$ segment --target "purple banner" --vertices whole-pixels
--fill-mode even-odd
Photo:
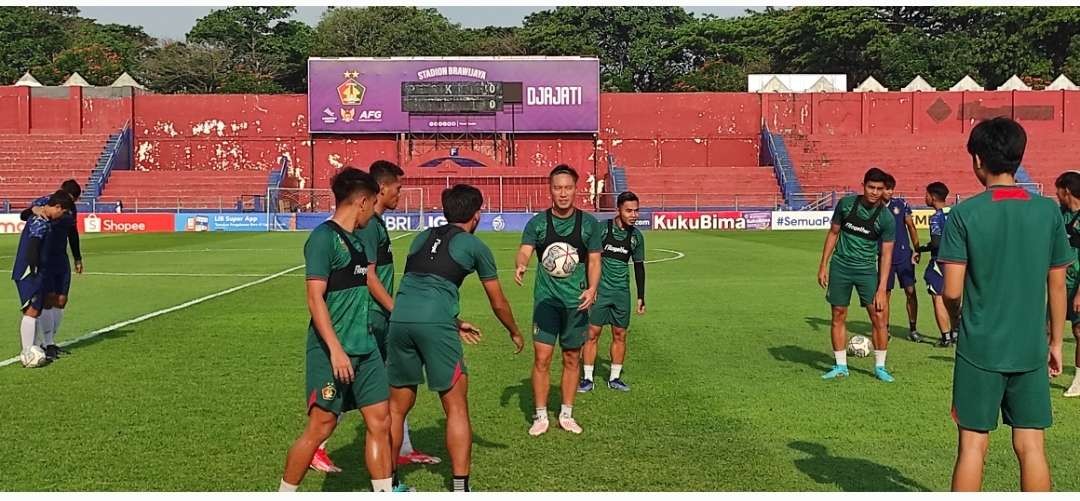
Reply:
[[[310,132],[317,133],[493,132],[511,132],[596,133],[599,127],[599,64],[596,58],[535,58],[313,58],[308,60],[308,103]],[[402,111],[402,82],[496,82],[521,84],[521,104],[503,103],[502,111],[489,114],[447,115],[408,114]]]

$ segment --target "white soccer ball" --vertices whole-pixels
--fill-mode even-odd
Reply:
[[[545,272],[551,276],[557,278],[564,278],[570,276],[575,270],[579,263],[579,257],[577,249],[569,244],[564,242],[556,242],[545,249],[541,259],[541,264]]]
[[[47,360],[45,352],[39,346],[32,346],[20,354],[20,361],[25,368],[33,368],[40,367],[45,364]]]
[[[848,354],[857,357],[867,357],[873,352],[873,345],[870,339],[865,336],[860,335],[856,335],[849,340],[847,347]]]

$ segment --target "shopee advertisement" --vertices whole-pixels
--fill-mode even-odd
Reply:
[[[17,214],[0,214],[0,234],[17,234],[21,233],[26,223],[20,219],[20,215],[16,213]]]
[[[136,233],[175,232],[175,215],[171,213],[93,213],[89,214],[79,214],[78,221],[79,228],[82,233]]]

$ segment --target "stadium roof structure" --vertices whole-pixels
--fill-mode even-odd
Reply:
[[[835,86],[826,78],[822,75],[808,90],[808,92],[836,92],[837,90]]]
[[[764,84],[760,92],[765,93],[792,93],[791,89],[781,81],[778,77],[774,76]]]
[[[904,92],[931,92],[936,91],[936,88],[932,86],[921,76],[916,76],[909,84],[900,90]]]
[[[138,82],[126,72],[124,72],[109,86],[114,87],[132,87],[141,89],[145,90],[144,86]]]
[[[1015,73],[1014,75],[996,89],[1000,91],[1029,91],[1033,89],[1024,83]]]
[[[1080,90],[1080,87],[1079,87],[1063,74],[1061,74],[1048,86],[1044,90]]]
[[[78,86],[81,87],[88,87],[92,86],[77,72],[74,72],[61,86],[70,87]]]
[[[854,92],[886,92],[889,90],[885,87],[872,76],[868,76],[859,86],[854,89]]]
[[[36,87],[40,87],[43,85],[34,77],[33,77],[29,71],[28,71],[14,83],[14,86]]]
[[[950,91],[984,91],[985,89],[980,85],[970,76],[967,75],[950,88]]]

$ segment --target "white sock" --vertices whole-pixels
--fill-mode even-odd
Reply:
[[[620,377],[622,368],[623,366],[620,364],[611,364],[611,371],[609,381],[617,379]]]
[[[595,365],[584,365],[584,379],[589,381],[593,381],[593,376]]]
[[[24,315],[22,318],[20,328],[21,343],[23,352],[25,352],[32,346],[34,346],[36,332],[38,325],[37,319]]]
[[[537,419],[546,421],[548,418],[547,407],[536,407],[536,413],[535,418]]]
[[[401,448],[400,453],[402,456],[410,454],[414,451],[409,431],[409,424],[406,416],[403,425],[403,439]]]
[[[847,357],[845,349],[840,351],[833,351],[836,363],[836,365],[841,366],[847,366]]]
[[[298,485],[289,484],[283,479],[281,479],[278,492],[296,492],[298,488]]]
[[[389,492],[393,490],[392,482],[393,484],[392,478],[388,478],[384,479],[372,479],[371,481],[372,487],[374,492]]]
[[[59,329],[63,317],[64,309],[60,308],[54,308],[53,310],[51,322],[47,325],[51,327],[50,331],[46,332],[46,345],[54,344],[55,336]]]
[[[561,408],[560,417],[572,417],[572,406],[567,405],[562,403]]]
[[[875,367],[884,367],[886,363],[886,359],[887,351],[885,350],[874,350],[875,362]]]

